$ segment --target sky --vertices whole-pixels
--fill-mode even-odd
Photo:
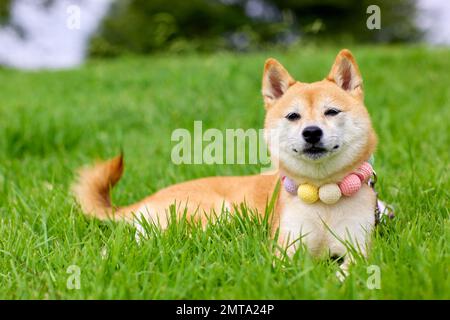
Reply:
[[[24,30],[25,38],[21,37],[11,26],[0,29],[0,64],[23,69],[38,69],[47,68],[54,69],[69,68],[79,65],[84,59],[89,38],[98,27],[103,16],[107,13],[111,0],[57,0],[49,9],[43,9],[40,0],[14,0],[11,11],[11,22]]]
[[[443,44],[450,45],[450,0],[419,0],[417,4],[420,11],[419,16],[417,20],[419,25],[423,28],[428,29],[426,36],[427,42],[434,44]]]

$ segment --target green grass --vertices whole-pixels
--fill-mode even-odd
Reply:
[[[373,237],[373,248],[368,259],[354,266],[350,276],[342,285],[335,276],[337,264],[317,261],[301,253],[285,264],[273,263],[266,223],[259,223],[250,217],[237,217],[209,227],[204,231],[187,223],[174,224],[164,233],[156,232],[140,245],[134,241],[134,229],[130,226],[108,222],[104,223],[84,217],[68,192],[75,169],[98,158],[109,158],[124,149],[127,168],[123,179],[114,192],[114,202],[119,205],[131,203],[165,186],[189,179],[212,175],[238,175],[258,173],[258,166],[232,165],[174,165],[170,159],[172,131],[177,128],[192,128],[194,120],[203,120],[203,128],[261,128],[264,112],[260,96],[261,73],[264,60],[270,56],[277,57],[300,81],[316,81],[327,74],[338,48],[318,48],[308,47],[286,52],[269,52],[237,55],[227,54],[208,55],[131,57],[107,61],[91,61],[79,70],[29,73],[0,69],[0,299],[125,299],[235,298],[338,299],[450,299],[449,261],[449,189],[450,51],[442,49],[391,47],[353,47],[365,80],[366,101],[380,140],[376,161],[381,198],[396,206],[396,219],[379,228]],[[371,290],[366,287],[368,265],[378,265],[381,271],[381,290]],[[69,265],[77,265],[81,271],[81,289],[69,290],[66,285]]]

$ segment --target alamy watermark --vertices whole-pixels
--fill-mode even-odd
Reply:
[[[203,130],[202,121],[194,121],[194,128],[192,133],[188,129],[182,128],[175,129],[172,133],[171,140],[174,145],[171,152],[171,159],[173,163],[178,165],[183,164],[244,164],[261,165],[263,171],[271,170],[277,167],[276,161],[271,161],[267,145],[264,136],[269,132],[262,129],[255,129],[251,128],[245,130],[241,128],[221,130],[214,128]],[[272,152],[277,149],[277,142],[273,137],[278,136],[273,134],[268,134],[272,148]]]
[[[369,275],[366,282],[366,285],[369,290],[381,289],[381,270],[379,266],[375,265],[371,265],[367,267],[367,274]]]
[[[381,28],[381,10],[379,6],[377,5],[369,5],[367,8],[366,13],[371,15],[367,18],[366,23],[366,25],[369,30],[380,30]]]
[[[66,284],[67,289],[72,290],[76,290],[80,289],[81,285],[80,282],[81,272],[80,268],[76,265],[71,265],[67,268],[66,273],[69,274],[69,275],[67,279]]]

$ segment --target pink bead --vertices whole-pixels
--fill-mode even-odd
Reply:
[[[356,174],[359,178],[361,182],[363,182],[369,179],[373,172],[372,166],[367,162],[365,162],[353,173]]]
[[[359,177],[355,174],[351,174],[347,176],[346,176],[339,185],[339,187],[343,195],[348,196],[350,196],[357,192],[361,187],[361,181]]]

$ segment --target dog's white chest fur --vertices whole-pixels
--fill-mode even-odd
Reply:
[[[281,210],[280,223],[280,236],[290,244],[299,239],[302,240],[296,242],[288,248],[288,253],[292,254],[298,248],[300,241],[305,244],[309,252],[314,256],[320,256],[326,254],[333,256],[343,256],[347,251],[345,243],[350,243],[359,251],[364,253],[369,244],[370,234],[375,224],[374,210],[375,204],[375,195],[373,191],[369,186],[365,185],[354,195],[350,197],[343,197],[335,204],[331,205],[327,205],[319,201],[313,204],[307,204],[303,202],[298,197],[290,195],[284,189],[280,197],[284,204]]]

